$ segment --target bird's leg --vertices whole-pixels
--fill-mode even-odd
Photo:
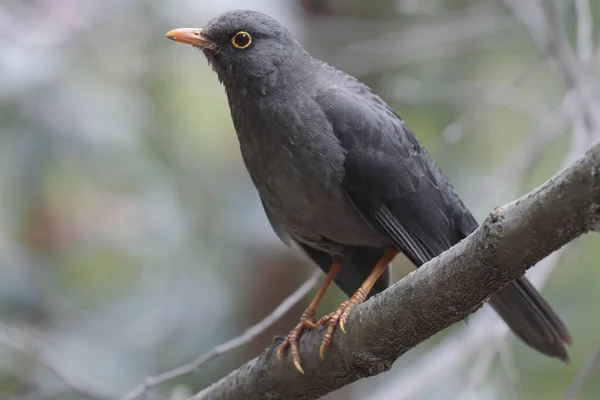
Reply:
[[[381,259],[376,265],[363,283],[350,299],[344,302],[332,313],[323,317],[317,322],[317,326],[323,325],[327,323],[329,325],[326,333],[323,339],[320,349],[320,357],[323,359],[324,352],[331,344],[336,327],[339,325],[341,330],[345,333],[345,324],[352,310],[358,305],[364,302],[376,282],[386,269],[391,261],[395,258],[399,251],[395,249],[388,248]]]
[[[335,277],[341,268],[342,262],[343,261],[335,259],[326,276],[324,281],[319,290],[306,310],[303,312],[299,322],[296,326],[288,335],[281,344],[278,350],[277,355],[278,360],[281,361],[284,353],[289,347],[291,350],[292,359],[295,367],[300,373],[305,373],[301,367],[301,360],[298,347],[300,339],[304,331],[315,328],[314,317],[316,309],[328,287]]]

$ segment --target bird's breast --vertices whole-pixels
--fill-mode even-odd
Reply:
[[[285,105],[280,103],[273,110],[258,110],[252,115],[240,115],[234,120],[244,161],[261,198],[270,211],[283,225],[287,232],[299,240],[316,247],[323,241],[351,245],[379,245],[379,238],[360,216],[349,201],[343,190],[345,152],[320,108],[311,108],[306,104]]]

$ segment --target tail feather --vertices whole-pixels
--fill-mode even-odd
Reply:
[[[566,327],[540,294],[526,278],[521,278],[510,283],[504,288],[491,297],[489,303],[503,319],[515,334],[531,347],[549,356],[559,358],[568,364],[569,358],[565,345],[572,345],[572,338]]]

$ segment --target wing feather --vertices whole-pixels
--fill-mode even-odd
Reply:
[[[431,157],[421,145],[402,119],[376,96],[338,88],[321,92],[317,99],[332,125],[337,138],[346,152],[344,187],[346,194],[359,213],[371,223],[414,263],[419,266],[455,244],[477,227],[477,223],[460,200]]]

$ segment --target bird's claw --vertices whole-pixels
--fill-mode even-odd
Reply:
[[[323,341],[320,347],[319,354],[321,359],[324,360],[324,351],[330,346],[324,341]]]
[[[301,360],[298,347],[300,339],[304,331],[317,328],[314,322],[314,314],[308,310],[303,313],[303,314],[299,322],[285,338],[282,343],[281,343],[277,352],[277,358],[279,362],[283,362],[283,357],[288,348],[291,348],[291,354],[293,363],[297,371],[304,375],[304,371],[301,366]]]
[[[328,325],[327,330],[323,338],[319,351],[320,358],[324,360],[324,353],[331,345],[335,331],[338,325],[344,334],[346,333],[345,325],[351,312],[356,306],[365,300],[359,296],[354,296],[349,300],[345,301],[333,312],[322,317],[315,324],[314,319],[314,313],[308,310],[303,313],[300,321],[292,331],[288,334],[280,345],[276,355],[279,362],[283,361],[284,354],[290,347],[293,364],[299,373],[304,374],[304,371],[301,366],[301,360],[298,347],[300,339],[304,331],[313,329]]]
[[[340,318],[339,326],[341,330],[344,334],[346,334],[345,325],[344,321],[341,319]]]
[[[347,333],[345,328],[349,315],[356,306],[364,301],[363,297],[359,295],[355,295],[351,299],[344,302],[333,312],[321,318],[317,323],[317,327],[327,324],[329,325],[323,339],[319,352],[321,359],[324,359],[324,351],[331,345],[336,327],[339,326],[340,330],[345,334]]]
[[[304,374],[304,372],[302,368],[299,360],[294,360],[293,362],[295,367],[299,373]]]
[[[282,362],[283,360],[283,352],[287,349],[287,343],[284,341],[279,347],[277,353],[277,358],[278,362]],[[286,346],[284,346],[284,342],[286,345]]]

